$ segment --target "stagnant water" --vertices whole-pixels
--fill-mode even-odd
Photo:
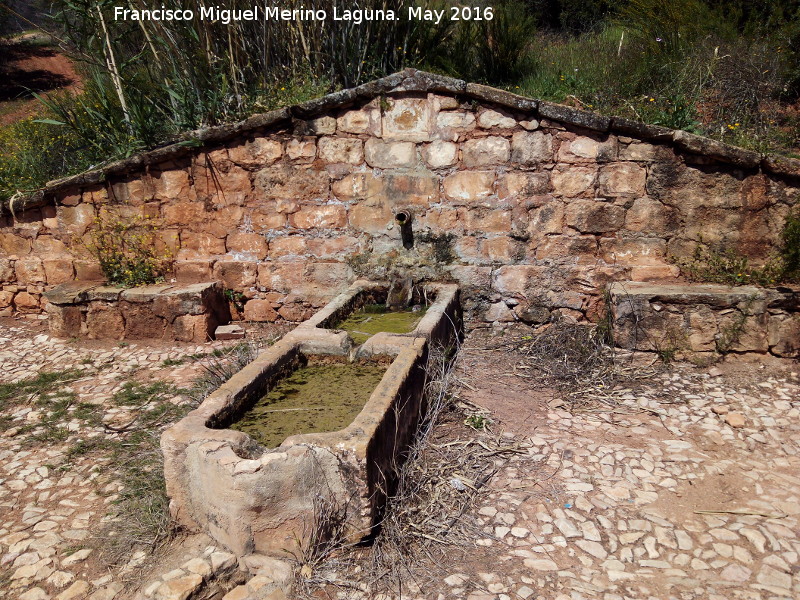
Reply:
[[[277,382],[272,389],[238,420],[230,426],[247,434],[260,444],[269,448],[276,447],[289,436],[296,434],[337,431],[349,425],[361,410],[382,378],[387,367],[373,364],[337,363],[302,366]]]
[[[359,345],[364,343],[373,335],[380,332],[397,333],[408,333],[414,330],[426,312],[426,307],[421,306],[409,307],[400,311],[388,311],[385,304],[369,304],[350,314],[344,321],[336,324],[335,328],[347,331],[355,344]]]

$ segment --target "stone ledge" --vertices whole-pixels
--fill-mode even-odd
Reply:
[[[71,282],[59,285],[43,294],[48,303],[45,309],[49,316],[50,333],[56,337],[88,337],[94,339],[169,339],[179,341],[205,342],[213,339],[217,326],[231,321],[221,282],[210,282],[185,285],[165,284],[126,289],[95,283],[81,283]]]
[[[705,355],[711,358],[731,353],[746,353],[769,354],[785,358],[800,357],[800,292],[792,288],[765,289],[750,286],[734,287],[707,284],[663,285],[633,282],[617,282],[608,286],[615,342],[621,347],[643,351],[667,352],[688,358]]]

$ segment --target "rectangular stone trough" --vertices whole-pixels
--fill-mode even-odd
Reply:
[[[360,356],[395,352],[412,338],[421,337],[445,346],[452,345],[463,333],[463,318],[458,286],[454,284],[430,283],[420,286],[419,293],[428,301],[426,312],[414,329],[407,333],[393,333],[383,332],[375,334],[357,350]],[[346,354],[355,350],[353,341],[345,332],[337,329],[337,325],[368,303],[385,303],[390,283],[358,280],[309,319],[298,326],[291,334],[300,335],[309,342],[318,339],[338,348],[341,353]]]
[[[438,288],[436,302],[442,302],[436,312],[429,310],[417,328],[422,334],[396,336],[395,340],[372,350],[360,352],[357,361],[375,361],[388,367],[355,419],[339,431],[290,435],[276,448],[265,448],[245,433],[230,427],[275,385],[305,363],[319,360],[346,362],[355,358],[347,333],[317,327],[348,304],[343,298],[354,298],[374,285],[360,282],[311,319],[265,351],[213,393],[200,406],[163,434],[161,443],[165,459],[165,475],[171,510],[177,521],[193,530],[203,530],[240,556],[252,553],[281,554],[308,546],[311,540],[326,536],[333,522],[344,530],[347,540],[356,541],[370,535],[396,482],[397,471],[414,436],[424,406],[425,366],[430,343],[447,343],[446,328],[434,322],[431,315],[460,324],[457,289]]]

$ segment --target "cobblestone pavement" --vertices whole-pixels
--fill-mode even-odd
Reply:
[[[796,371],[747,364],[718,371],[676,366],[629,390],[617,390],[615,407],[600,405],[570,413],[556,391],[536,389],[531,381],[513,375],[497,356],[465,349],[461,370],[469,386],[462,397],[489,410],[497,430],[520,442],[524,452],[503,465],[470,517],[482,532],[466,555],[440,567],[446,571],[433,587],[415,590],[412,581],[403,597],[433,598],[578,600],[583,599],[773,600],[800,597],[800,380]],[[68,468],[58,467],[74,440],[110,433],[87,429],[79,419],[64,419],[72,436],[56,443],[31,445],[20,434],[20,428],[42,419],[35,406],[21,403],[5,415],[0,440],[0,598],[120,600],[131,592],[118,571],[104,570],[90,541],[104,526],[122,483],[103,480],[95,457],[77,458]],[[42,370],[83,369],[86,375],[66,385],[81,401],[102,407],[106,422],[115,415],[107,400],[128,380],[162,380],[185,386],[197,375],[197,363],[173,364],[222,345],[97,344],[54,340],[24,322],[18,326],[0,325],[0,359],[3,381],[22,381]],[[131,554],[129,567],[145,561],[144,553]],[[181,581],[196,572],[186,565]]]
[[[14,404],[3,414],[0,429],[0,597],[24,600],[75,599],[109,600],[122,595],[125,572],[109,571],[99,559],[93,543],[108,521],[110,512],[123,483],[104,477],[102,456],[96,454],[66,459],[68,451],[76,442],[98,436],[115,439],[116,435],[102,427],[91,427],[74,415],[80,404],[97,406],[104,423],[113,423],[124,409],[110,405],[109,400],[128,381],[152,382],[160,380],[180,386],[188,385],[198,374],[198,363],[191,361],[175,365],[190,355],[205,354],[232,342],[215,342],[202,345],[190,344],[72,342],[50,338],[37,324],[23,321],[13,324],[6,320],[0,327],[0,382],[11,383],[29,379],[44,371],[82,370],[77,380],[64,384],[63,391],[75,393],[75,400],[58,426],[68,429],[68,437],[58,435],[55,441],[32,442],[23,432],[37,433],[36,427],[47,414],[29,399]],[[128,571],[146,560],[146,553],[133,551],[129,557]]]
[[[455,570],[445,578],[440,597],[549,599],[557,600],[650,598],[701,599],[705,600],[800,598],[800,389],[797,365],[789,372],[745,364],[720,371],[677,366],[630,390],[617,390],[618,408],[568,412],[556,393],[531,395],[531,383],[503,370],[490,354],[467,352],[462,367],[471,388],[463,397],[492,411],[502,431],[523,438],[527,454],[513,458],[492,482],[476,517],[485,535],[475,543],[487,551],[476,553],[463,570]]]

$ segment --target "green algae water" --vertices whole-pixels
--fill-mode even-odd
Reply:
[[[248,434],[261,445],[271,448],[278,446],[289,436],[296,434],[338,431],[351,423],[361,410],[382,378],[387,367],[370,364],[337,363],[304,366],[299,368],[281,380],[234,424],[230,427]]]
[[[380,332],[397,333],[408,333],[414,330],[426,312],[426,308],[417,306],[417,311],[410,307],[401,311],[387,311],[385,304],[369,304],[350,314],[347,319],[337,324],[334,328],[348,331],[355,344],[359,345],[365,342],[373,335]]]

